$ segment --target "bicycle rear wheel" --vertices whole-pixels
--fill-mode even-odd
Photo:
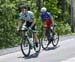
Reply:
[[[26,39],[22,39],[21,46],[21,50],[24,56],[27,57],[28,57],[30,53],[30,48],[31,50],[30,45],[28,38],[24,38]]]
[[[34,48],[35,52],[38,52],[39,54],[41,47],[41,43],[39,39],[38,41],[38,46],[37,48],[35,44],[34,43]]]

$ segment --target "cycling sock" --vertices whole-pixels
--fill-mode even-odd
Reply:
[[[37,43],[36,41],[35,46],[38,47],[38,42]]]

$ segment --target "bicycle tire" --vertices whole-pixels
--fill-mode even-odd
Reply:
[[[59,41],[59,33],[57,29],[56,30],[54,26],[53,31],[54,29],[55,33],[53,36],[52,46],[53,45],[55,47],[58,45]],[[54,37],[55,36],[57,36],[57,38]],[[55,42],[56,42],[56,43],[55,44]]]
[[[30,55],[31,47],[30,49],[30,44],[28,38],[24,39],[23,38],[21,44],[21,48],[22,54],[25,56],[23,57],[28,57]],[[24,47],[23,46],[25,45],[23,45],[27,40],[27,45],[29,46],[28,49],[29,49],[27,55],[26,52],[24,51]]]
[[[41,41],[42,47],[43,49],[47,49],[49,44],[49,41],[44,31],[42,29]],[[46,41],[46,42],[45,43],[45,41]]]

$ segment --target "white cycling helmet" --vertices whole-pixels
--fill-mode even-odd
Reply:
[[[42,7],[41,10],[41,12],[46,12],[48,10],[44,7]]]

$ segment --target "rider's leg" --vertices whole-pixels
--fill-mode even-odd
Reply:
[[[49,41],[51,37],[50,34],[49,29],[46,29],[46,30],[45,34],[48,40]]]
[[[37,48],[38,46],[38,40],[37,33],[35,31],[33,34],[33,39],[36,46]]]
[[[37,48],[38,46],[38,39],[36,30],[36,26],[35,24],[32,28],[33,34],[33,40],[36,46]]]

